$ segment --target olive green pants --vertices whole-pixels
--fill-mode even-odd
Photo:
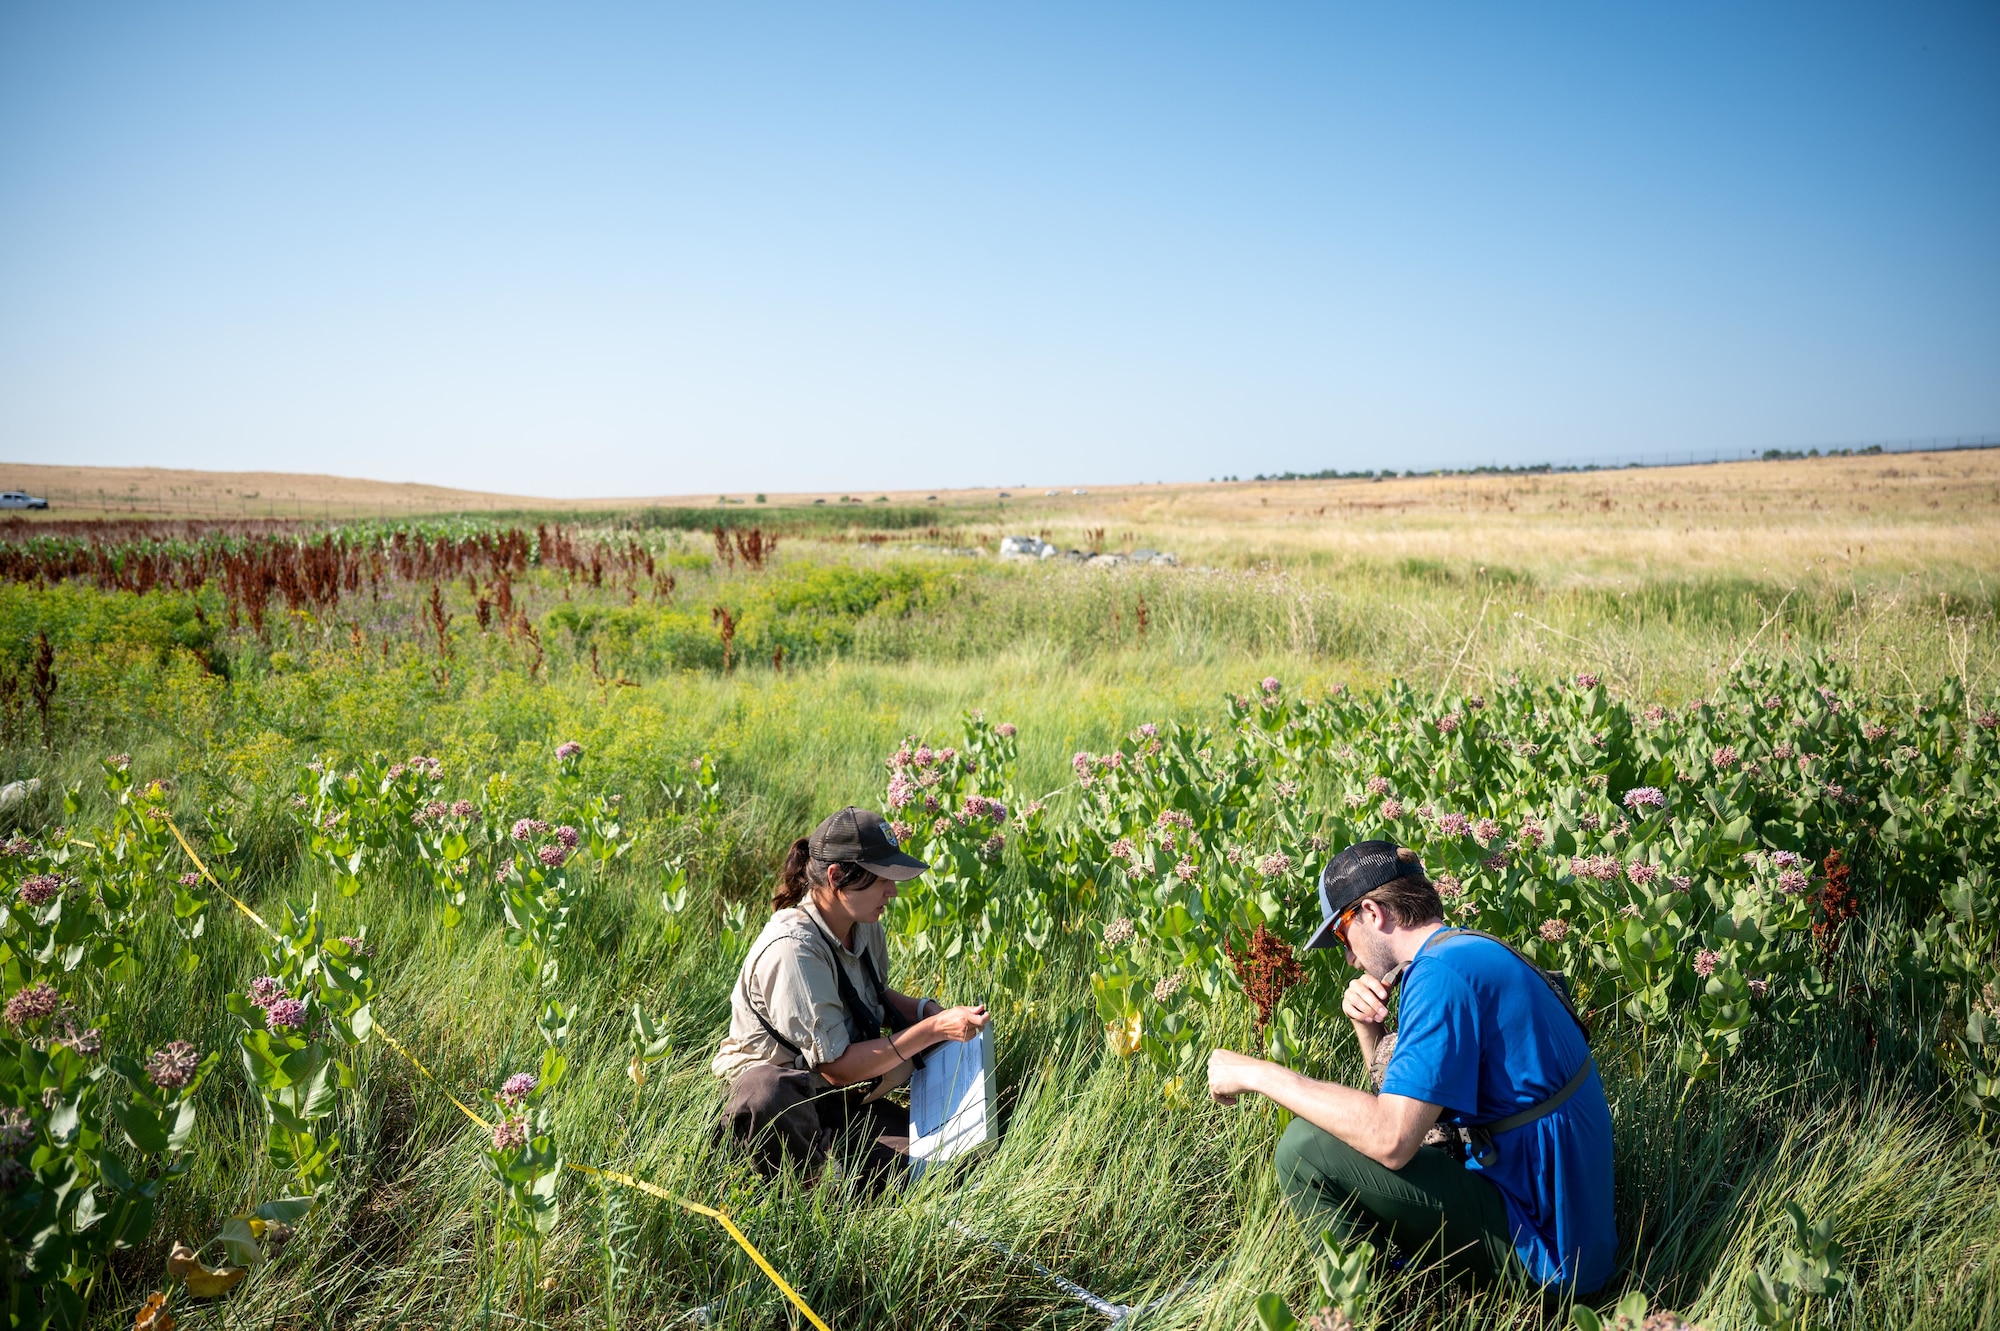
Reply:
[[[1392,1171],[1339,1139],[1296,1117],[1281,1138],[1274,1161],[1282,1192],[1298,1217],[1315,1233],[1326,1228],[1344,1242],[1392,1240],[1415,1264],[1438,1263],[1447,1274],[1482,1281],[1526,1275],[1513,1250],[1505,1204],[1497,1187],[1437,1148],[1421,1146],[1406,1167]]]

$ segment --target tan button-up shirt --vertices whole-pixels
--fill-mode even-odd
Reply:
[[[710,1066],[715,1075],[730,1082],[746,1068],[762,1062],[808,1071],[840,1057],[850,1044],[847,1014],[833,967],[843,966],[851,988],[878,1021],[885,1015],[875,1000],[875,987],[864,969],[866,955],[887,984],[886,935],[880,923],[856,923],[852,950],[838,938],[808,897],[796,908],[776,910],[749,950],[733,992],[729,1030]],[[759,1021],[759,1016],[800,1050],[797,1056],[771,1037]]]

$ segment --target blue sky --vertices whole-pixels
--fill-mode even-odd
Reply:
[[[2000,431],[2000,16],[1994,5],[832,5],[645,6],[16,4],[0,7],[0,459],[322,471],[554,496],[1193,479],[1285,469],[1394,468]]]

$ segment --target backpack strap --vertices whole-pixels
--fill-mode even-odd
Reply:
[[[1493,1138],[1528,1125],[1555,1112],[1584,1084],[1594,1067],[1594,1059],[1587,1050],[1585,1059],[1562,1087],[1543,1101],[1489,1124],[1474,1126],[1458,1125],[1455,1129],[1469,1158],[1484,1168],[1492,1165],[1498,1157]],[[1544,982],[1576,1024],[1588,1046],[1590,1029],[1575,1009],[1562,978],[1541,968],[1505,940],[1485,931],[1458,927],[1449,927],[1434,932],[1419,949],[1418,956],[1439,940],[1454,935],[1467,935],[1485,939],[1503,946]]]
[[[1587,1044],[1592,1040],[1590,1028],[1575,1008],[1569,993],[1565,977],[1545,970],[1532,961],[1505,939],[1485,931],[1462,927],[1450,926],[1439,930],[1430,935],[1418,951],[1419,957],[1434,944],[1448,937],[1461,935],[1481,938],[1504,947],[1520,962],[1541,979],[1575,1023]]]
[[[865,950],[861,955],[862,966],[884,1017],[878,1021],[862,1001],[839,958],[839,948],[817,921],[800,912],[833,953],[832,966],[841,1000],[846,1012],[851,1044],[880,1038],[885,1028],[892,1032],[907,1028],[907,1023],[900,1023],[894,1007],[888,1000],[884,982],[877,972],[872,955]],[[747,985],[751,962],[747,960],[738,983],[744,986],[746,1005],[767,1035],[796,1058],[804,1056],[802,1049],[778,1031],[759,1008]],[[918,1054],[911,1060],[916,1067],[923,1067],[924,1055]]]
[[[1588,1055],[1563,1087],[1547,1099],[1507,1117],[1489,1124],[1474,1126],[1457,1125],[1456,1131],[1468,1156],[1483,1168],[1491,1166],[1497,1160],[1497,1149],[1493,1140],[1496,1136],[1528,1125],[1556,1111],[1584,1084],[1594,1067],[1594,1058]]]

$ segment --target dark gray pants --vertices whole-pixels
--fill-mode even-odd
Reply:
[[[905,1162],[909,1148],[909,1111],[886,1100],[863,1103],[868,1086],[824,1089],[815,1074],[763,1064],[744,1070],[732,1085],[722,1121],[734,1139],[748,1146],[759,1173],[770,1177],[788,1160],[807,1175],[816,1175],[823,1163],[838,1150],[845,1161],[860,1168],[871,1180],[884,1180]]]

